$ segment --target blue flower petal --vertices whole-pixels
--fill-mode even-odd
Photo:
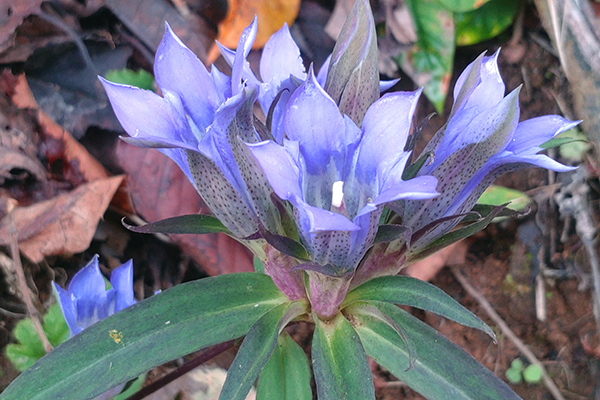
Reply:
[[[165,33],[156,53],[154,68],[156,81],[161,90],[166,90],[177,94],[181,97],[186,113],[190,115],[195,124],[203,131],[212,121],[212,117],[216,109],[221,102],[211,78],[205,66],[190,49],[186,47],[174,33],[168,24],[165,24]]]
[[[196,149],[198,140],[189,129],[184,115],[181,108],[177,109],[173,104],[183,107],[175,94],[165,93],[166,98],[161,97],[152,92],[134,87],[112,83],[100,77],[108,96],[116,116],[126,132],[134,139],[147,140],[158,144],[164,143],[164,147],[179,147]]]

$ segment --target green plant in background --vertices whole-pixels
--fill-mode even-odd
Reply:
[[[417,40],[413,47],[408,52],[400,54],[395,61],[420,85],[424,85],[424,92],[427,97],[434,105],[439,113],[443,112],[444,103],[448,92],[453,68],[455,47],[475,44],[493,37],[505,30],[512,22],[517,12],[523,4],[523,0],[405,0],[414,22]]]
[[[523,362],[519,358],[515,358],[511,363],[511,367],[506,371],[506,376],[507,380],[513,384],[518,384],[524,381],[529,384],[536,384],[540,382],[542,378],[542,372],[541,368],[537,365],[531,364],[525,367]]]
[[[143,89],[150,90],[154,90],[154,78],[151,74],[146,71],[142,69],[136,71],[126,68],[118,70],[112,70],[108,71],[105,75],[107,79],[113,82],[137,87]]]
[[[18,371],[24,371],[46,354],[43,347],[41,340],[37,334],[33,322],[29,317],[20,321],[13,330],[13,337],[19,342],[16,344],[10,344],[6,346],[6,354],[8,358]],[[69,329],[62,314],[58,304],[54,304],[48,310],[43,319],[43,329],[50,343],[55,347],[67,340],[70,336]]]

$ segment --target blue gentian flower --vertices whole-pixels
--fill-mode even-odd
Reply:
[[[369,2],[362,0],[356,2],[350,13],[347,24],[343,28],[332,54],[327,59],[316,75],[317,81],[336,102],[342,113],[346,114],[360,126],[364,114],[369,105],[379,98],[380,93],[394,86],[399,80],[379,81],[376,33]],[[249,83],[258,85],[260,89],[258,100],[265,117],[272,112],[271,132],[275,142],[282,143],[283,137],[283,116],[288,100],[301,83],[305,81],[307,76],[299,48],[291,36],[288,26],[284,24],[282,28],[270,37],[262,51],[259,68],[260,78],[255,76],[247,62],[243,66],[242,77]],[[219,45],[222,55],[229,64],[233,65],[237,52]],[[252,47],[255,36],[248,35],[244,38],[249,42],[242,47]],[[251,26],[256,25],[256,18]]]
[[[71,338],[96,322],[105,318],[135,303],[133,291],[133,265],[131,260],[123,264],[112,271],[110,279],[112,289],[106,290],[105,282],[98,265],[98,256],[96,256],[72,278],[67,291],[53,282],[53,287],[61,309],[71,333]]]
[[[526,167],[536,166],[562,172],[574,169],[561,164],[542,154],[538,154],[542,149],[540,145],[557,135],[577,125],[578,121],[573,122],[556,115],[549,115],[519,122],[520,112],[518,102],[519,88],[504,96],[505,88],[497,66],[498,52],[491,56],[482,55],[467,67],[460,76],[454,90],[454,104],[447,122],[432,139],[423,151],[422,156],[431,158],[419,171],[418,176],[434,176],[439,180],[438,190],[441,196],[423,201],[405,202],[404,223],[415,231],[439,219],[470,212],[482,193],[496,178],[505,173]],[[462,219],[458,217],[439,226],[411,245],[413,251],[418,250],[456,225]]]
[[[162,97],[152,92],[129,86],[116,84],[102,80],[116,115],[125,130],[130,136],[126,141],[139,146],[159,148],[162,152],[174,160],[194,185],[210,209],[234,235],[240,238],[248,237],[257,232],[261,226],[274,231],[279,229],[278,213],[270,199],[272,193],[262,173],[241,145],[240,138],[246,142],[258,142],[259,138],[253,126],[253,105],[257,97],[258,87],[242,83],[242,70],[251,45],[248,39],[256,34],[256,23],[244,30],[233,65],[232,78],[225,75],[213,66],[210,73],[196,56],[176,36],[167,24],[164,37],[157,51],[154,69],[157,83],[161,90]]]
[[[335,102],[318,83],[311,69],[306,80],[294,93],[288,103],[283,123],[286,138],[282,146],[270,140],[249,146],[265,173],[276,194],[293,205],[300,237],[312,256],[313,264],[305,267],[328,275],[339,276],[351,273],[373,242],[383,205],[401,199],[427,199],[437,195],[435,178],[424,176],[404,182],[401,177],[410,154],[403,151],[420,91],[407,93],[401,92],[385,95],[368,109],[363,122],[362,130],[347,116],[342,114]]]

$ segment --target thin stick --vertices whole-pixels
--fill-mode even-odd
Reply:
[[[539,367],[542,373],[542,380],[545,386],[556,400],[565,400],[560,390],[548,374],[544,366],[541,362],[517,336],[504,321],[494,309],[490,303],[469,283],[465,276],[461,273],[457,267],[451,267],[452,272],[456,278],[463,287],[481,306],[488,315],[500,329],[504,336],[508,337],[515,345],[520,352],[528,359],[530,363]]]
[[[32,300],[33,294],[28,286],[20,257],[17,238],[17,231],[12,212],[7,215],[9,226],[11,256],[13,261],[14,270],[16,274],[20,292],[22,299],[27,307],[27,311],[33,322],[34,328],[42,343],[45,353],[52,351],[53,347],[44,333],[39,312],[35,307]]]
[[[142,389],[126,399],[127,400],[141,400],[153,393],[190,371],[232,347],[236,344],[236,339],[210,347],[192,360],[173,371],[144,387]]]

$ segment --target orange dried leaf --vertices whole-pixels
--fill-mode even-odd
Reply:
[[[225,18],[219,25],[217,40],[226,47],[234,49],[237,47],[238,41],[243,29],[251,23],[255,15],[258,17],[258,30],[253,49],[260,49],[265,45],[270,36],[279,30],[286,21],[288,25],[291,25],[298,14],[300,4],[300,0],[230,0],[229,5],[228,12]],[[213,45],[209,53],[209,63],[214,62],[219,55],[216,45]]]
[[[19,248],[23,254],[36,263],[41,262],[45,256],[76,253],[86,250],[90,244],[99,220],[103,215],[117,189],[123,180],[123,175],[111,178],[99,179],[93,182],[81,185],[73,191],[33,205],[28,207],[18,207],[12,213],[19,243]],[[8,218],[4,217],[0,224],[0,245],[11,236]]]

